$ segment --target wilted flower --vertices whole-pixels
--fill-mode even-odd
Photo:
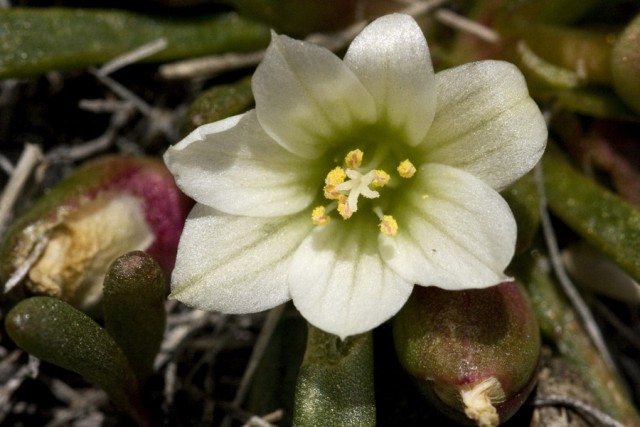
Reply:
[[[93,311],[102,298],[103,280],[109,266],[119,255],[135,250],[144,250],[154,257],[165,271],[171,271],[174,264],[178,242],[187,212],[192,204],[177,188],[168,170],[158,159],[126,156],[105,156],[86,163],[24,211],[13,223],[0,247],[0,275],[6,280],[8,288],[11,282],[23,279],[27,289],[38,294],[44,294],[60,298],[83,310]],[[28,261],[34,253],[37,257],[32,263]],[[24,265],[30,268],[23,272]]]
[[[291,299],[305,318],[319,328],[344,337],[372,329],[394,315],[408,299],[414,284],[452,289],[481,288],[505,281],[503,271],[513,255],[517,229],[511,211],[498,192],[532,168],[544,150],[547,133],[540,111],[529,95],[522,75],[512,64],[496,61],[472,63],[434,74],[426,41],[418,25],[407,15],[394,14],[374,20],[352,43],[343,61],[324,48],[275,34],[252,80],[256,110],[198,128],[164,155],[181,189],[198,202],[186,223],[172,280],[172,296],[195,308],[233,313],[262,311]]]

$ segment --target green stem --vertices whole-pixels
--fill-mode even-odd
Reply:
[[[373,369],[373,341],[371,331],[342,340],[337,336],[329,334],[309,325],[306,353],[298,375],[296,390],[294,414],[294,425],[299,426],[333,427],[344,426],[376,426]]]

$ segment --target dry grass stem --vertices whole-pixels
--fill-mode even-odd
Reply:
[[[625,426],[593,405],[571,397],[558,395],[556,396],[550,395],[543,398],[535,398],[532,405],[539,406],[562,406],[569,407],[579,412],[595,419],[600,424],[606,427],[625,427]]]
[[[265,415],[261,417],[255,416],[250,417],[248,421],[241,427],[276,427],[271,423],[279,421],[283,418],[284,414],[284,410],[278,410],[271,413]]]
[[[119,56],[101,66],[97,71],[100,75],[105,76],[127,66],[140,61],[148,57],[165,49],[169,42],[164,38],[160,38],[143,45],[133,50]]]
[[[248,391],[255,372],[272,336],[285,309],[286,305],[282,304],[270,310],[254,346],[248,363],[233,401],[232,406],[239,408],[244,400]],[[230,426],[231,421],[231,417],[227,416],[222,423],[222,427]]]
[[[90,68],[89,70],[97,79],[111,90],[122,99],[131,102],[144,116],[151,117],[153,108],[141,98],[136,95],[127,88],[115,80],[108,76],[102,74],[94,68]]]
[[[24,186],[34,169],[43,159],[43,153],[38,145],[26,143],[20,158],[9,180],[4,189],[0,198],[0,236],[3,235],[7,223],[10,218],[13,207],[17,199],[22,192]]]
[[[0,387],[0,424],[4,421],[7,416],[14,408],[10,398],[14,392],[21,386],[24,380],[36,377],[39,369],[39,360],[29,355],[29,362],[21,365],[19,359],[22,354],[21,350],[15,350],[3,361],[0,367],[0,372],[3,374],[1,379],[2,383]],[[9,376],[5,375],[8,373],[6,367],[12,367]]]
[[[594,345],[599,352],[608,369],[622,380],[611,355],[605,343],[600,330],[595,320],[591,311],[579,292],[569,277],[564,267],[560,253],[559,247],[551,221],[547,207],[542,165],[538,164],[535,169],[535,174],[536,184],[540,199],[540,206],[541,222],[543,234],[549,254],[552,268],[563,290],[576,311]]]
[[[462,16],[448,9],[439,9],[433,14],[439,22],[452,28],[469,34],[489,43],[495,44],[499,42],[500,38],[499,34],[490,28],[483,25],[477,22]]]
[[[12,175],[14,170],[14,166],[7,157],[2,154],[0,154],[0,169],[2,169],[8,176]]]
[[[55,148],[48,152],[46,157],[50,162],[63,161],[78,161],[86,159],[99,153],[108,150],[114,143],[123,127],[132,119],[136,112],[136,109],[131,101],[122,101],[104,100],[102,105],[98,107],[100,99],[90,103],[91,108],[109,108],[114,107],[113,113],[107,128],[102,135],[92,140],[70,146],[63,145]]]

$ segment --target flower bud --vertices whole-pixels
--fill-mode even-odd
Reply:
[[[1,249],[2,258],[0,272],[9,285],[23,279],[27,289],[35,293],[58,297],[82,309],[89,309],[101,300],[103,279],[109,265],[118,256],[134,250],[144,250],[154,257],[166,273],[173,268],[179,238],[191,203],[177,188],[172,177],[160,160],[136,157],[107,156],[88,163],[79,169],[28,208],[11,226]]]
[[[393,321],[394,340],[397,354],[405,370],[414,378],[426,397],[448,416],[461,423],[482,426],[496,426],[514,414],[526,398],[534,385],[540,351],[540,339],[538,326],[532,310],[521,288],[514,282],[500,284],[490,288],[459,291],[448,291],[433,287],[416,286],[410,299]]]

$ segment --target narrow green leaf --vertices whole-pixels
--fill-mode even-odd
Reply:
[[[199,126],[220,120],[245,112],[253,106],[254,102],[251,86],[251,79],[248,77],[231,84],[219,85],[215,86],[201,94],[191,105],[188,110],[184,124],[182,128],[182,133],[186,135]]]
[[[323,0],[225,0],[224,2],[229,4],[246,16],[252,17],[273,27],[277,31],[296,36],[303,36],[310,33],[336,31],[349,25],[358,19],[358,12],[366,16],[372,13],[374,6],[354,0],[327,1]],[[393,6],[387,8],[392,11]],[[381,9],[380,4],[377,9]]]
[[[638,113],[640,113],[640,80],[638,77],[638,71],[640,68],[640,14],[638,14],[627,26],[617,40],[611,56],[611,67],[613,79],[613,86],[620,97],[632,108]]]
[[[489,8],[496,8],[499,12],[499,17],[508,23],[520,25],[523,23],[540,22],[558,24],[567,24],[579,21],[585,16],[594,12],[597,8],[602,6],[602,2],[598,0],[527,0],[511,1],[508,0],[495,3],[493,2],[478,2]],[[503,7],[499,8],[501,2]]]
[[[299,426],[333,427],[344,426],[376,426],[373,372],[373,341],[371,332],[347,338],[343,341],[337,336],[329,334],[309,325],[307,348],[298,376],[295,399],[294,418],[294,425]]]
[[[588,88],[579,88],[567,90],[558,90],[551,95],[557,99],[558,107],[582,114],[600,118],[609,118],[618,120],[633,121],[640,121],[640,115],[634,112],[624,104],[616,94],[609,87],[592,87]]]
[[[640,427],[640,416],[615,373],[610,371],[598,351],[593,345],[571,304],[557,284],[548,277],[546,263],[540,256],[543,251],[537,247],[513,259],[510,270],[526,287],[527,292],[543,334],[549,340],[554,343],[557,350],[580,374],[582,378],[589,386],[597,400],[600,407],[604,412],[620,421],[623,425],[631,427]]]
[[[574,169],[556,147],[550,146],[543,159],[544,177],[547,201],[551,211],[565,222],[576,232],[595,247],[607,255],[636,280],[640,280],[640,213],[640,209],[630,204]]]
[[[140,382],[143,385],[153,371],[153,363],[162,341],[166,320],[165,303],[165,278],[159,266],[152,257],[142,251],[134,251],[117,258],[111,265],[104,280],[104,290],[103,305],[106,330],[114,339],[123,351]]]
[[[45,361],[78,373],[104,390],[118,407],[128,412],[142,425],[147,424],[146,417],[142,411],[137,381],[124,354],[113,339],[92,319],[65,302],[51,297],[34,297],[22,301],[10,310],[5,320],[5,327],[12,340],[25,351]]]
[[[155,16],[147,16],[119,10],[95,9],[29,8],[17,8],[0,9],[0,78],[29,76],[56,69],[63,69],[100,64],[142,45],[164,37],[168,43],[167,48],[147,59],[153,61],[169,60],[209,54],[216,54],[233,51],[242,52],[265,48],[270,39],[269,27],[240,17],[233,13],[177,19]]]
[[[610,40],[616,38],[616,33],[612,31],[605,31],[599,28],[593,28],[558,26],[543,24],[533,24],[519,27],[517,33],[527,44],[530,48],[546,61],[569,70],[581,70],[580,77],[580,84],[590,83],[607,84],[611,82],[610,59],[612,45]]]
[[[529,247],[534,240],[540,223],[539,193],[536,186],[534,173],[528,173],[500,193],[508,203],[514,215],[517,225],[517,233],[516,252],[519,253]]]

